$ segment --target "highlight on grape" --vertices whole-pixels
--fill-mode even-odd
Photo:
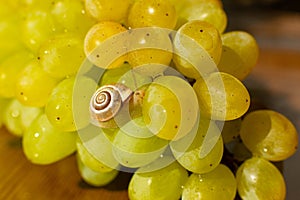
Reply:
[[[27,159],[34,164],[44,165],[58,162],[68,156],[76,154],[78,170],[83,180],[92,186],[101,187],[113,181],[121,171],[133,174],[128,187],[128,197],[132,200],[181,199],[185,200],[202,199],[234,199],[238,196],[243,199],[266,199],[285,200],[286,188],[283,175],[272,162],[283,161],[295,154],[298,144],[298,133],[291,121],[277,111],[267,110],[250,110],[251,101],[249,93],[243,82],[256,64],[259,53],[257,42],[251,34],[244,31],[226,31],[227,17],[220,0],[63,0],[14,0],[9,3],[0,2],[0,21],[2,25],[0,48],[0,106],[0,123],[14,135],[22,138],[22,148]]]

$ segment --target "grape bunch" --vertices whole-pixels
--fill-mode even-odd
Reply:
[[[298,143],[297,131],[291,121],[276,111],[264,109],[250,109],[251,101],[249,93],[243,82],[256,64],[259,54],[259,49],[254,36],[244,31],[234,31],[226,32],[227,16],[220,0],[63,0],[15,0],[8,2],[0,2],[1,41],[0,46],[0,123],[14,135],[22,138],[22,147],[27,159],[35,164],[44,165],[56,162],[76,153],[78,169],[84,181],[97,188],[106,185],[115,179],[120,171],[133,174],[128,187],[128,195],[130,200],[179,199],[185,200],[202,199],[234,199],[238,196],[243,199],[269,199],[280,200],[285,199],[286,188],[283,176],[273,163],[287,159],[295,153]]]

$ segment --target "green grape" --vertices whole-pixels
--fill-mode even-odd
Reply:
[[[7,107],[7,106],[10,102],[11,99],[3,98],[0,97],[0,128],[1,128],[4,122],[4,117]]]
[[[220,164],[212,171],[208,173],[204,174],[199,174],[193,173],[189,178],[184,187],[182,195],[182,200],[190,200],[194,199],[201,200],[211,199],[226,200],[235,200],[237,186],[234,174],[230,170],[226,165]]]
[[[113,141],[113,153],[115,157],[119,162],[121,164],[127,167],[134,168],[140,167],[148,164],[152,162],[158,158],[164,151],[168,145],[168,141],[160,138],[152,134],[143,121],[142,117],[134,119],[130,121],[122,127],[120,129],[117,133]]]
[[[238,192],[242,199],[245,200],[262,199],[283,200],[285,199],[286,191],[286,187],[284,179],[282,175],[278,169],[271,163],[263,158],[254,157],[247,160],[238,168],[236,175],[237,185]]]
[[[121,77],[125,74],[130,71],[132,67],[127,63],[125,63],[120,66],[120,67],[112,69],[106,69],[101,76],[99,83],[100,87],[101,86],[118,83],[123,82],[119,80],[121,79]],[[123,84],[126,85],[127,87],[127,84]]]
[[[76,138],[77,136],[75,132],[62,132],[54,128],[48,120],[45,114],[42,114],[33,121],[33,122],[24,134],[22,142],[23,150],[27,159],[36,164],[50,164],[58,161],[75,152],[76,148]]]
[[[205,21],[213,25],[220,32],[218,33],[223,33],[226,28],[227,24],[227,16],[225,12],[222,7],[221,7],[217,4],[213,2],[207,1],[209,2],[203,1],[195,1],[195,2],[191,4],[186,6],[178,13],[179,17],[177,24],[177,29],[181,27],[184,24],[189,21],[196,20],[200,20]]]
[[[39,8],[34,8],[36,9],[31,9],[30,8],[28,12],[25,11],[24,18],[21,25],[21,37],[24,44],[31,50],[36,53],[37,53],[40,47],[48,38],[53,36],[54,35],[63,31],[61,27],[58,27],[54,20],[52,15],[49,12]]]
[[[143,102],[142,107],[142,111],[144,118],[146,124],[153,134],[161,138],[168,140],[177,140],[181,138],[190,132],[197,120],[198,114],[198,104],[196,95],[189,83],[182,79],[178,77],[174,76],[162,76],[155,78],[153,83],[149,85],[146,91]]]
[[[154,76],[158,74],[163,72],[170,63],[173,57],[173,46],[169,36],[170,31],[165,29],[159,28],[141,28],[136,30],[128,32],[128,45],[129,43],[128,61],[136,70],[145,75]]]
[[[272,161],[281,161],[286,159],[293,155],[296,151],[298,146],[298,136],[297,131],[291,121],[281,114],[275,111],[269,110],[256,110],[258,111],[253,111],[246,115],[242,122],[240,134],[241,138],[245,145],[255,156],[259,156]]]
[[[217,67],[215,65],[219,63],[222,51],[222,43],[220,35],[218,30],[214,26],[207,22],[199,20],[194,20],[186,23],[182,26],[180,28],[176,34],[173,42],[175,55],[173,60],[178,71],[187,77],[197,79],[204,75],[213,71],[216,71]]]
[[[38,61],[34,60],[26,65],[22,71],[18,75],[16,79],[15,91],[15,95],[18,100],[23,104],[27,106],[41,107],[45,106],[48,100],[53,89],[59,81],[59,80],[51,77],[44,71]]]
[[[107,185],[115,179],[119,173],[117,170],[113,170],[108,172],[98,172],[93,170],[84,164],[78,155],[78,153],[76,158],[79,171],[80,174],[83,180],[90,185],[94,186],[95,187],[99,187]]]
[[[81,156],[81,150],[79,148],[78,150],[80,157],[84,163],[86,165],[90,168],[95,170],[101,172],[106,171],[106,172],[112,169],[119,169],[119,163],[115,158],[113,154],[113,148],[112,141],[114,140],[116,133],[118,129],[114,130],[101,128],[93,125],[90,125],[82,129],[78,130],[79,138],[83,148],[90,154]],[[91,159],[90,161],[90,155],[97,160]],[[97,168],[100,167],[101,169]]]
[[[109,21],[124,22],[128,13],[129,8],[133,1],[134,0],[125,0],[121,1],[115,0],[85,0],[85,7],[88,13],[98,21]]]
[[[144,173],[143,172],[139,173],[139,171],[143,171],[143,168],[138,169],[134,174],[131,179],[128,189],[129,199],[132,200],[155,200],[159,199],[164,200],[178,200],[181,195],[183,186],[186,182],[188,178],[188,174],[186,170],[175,161],[174,162],[163,168],[157,170]]]
[[[65,34],[57,35],[49,39],[44,43],[42,45],[39,51],[39,56],[43,69],[53,77],[58,78],[64,78],[76,74],[81,65],[85,58],[83,47],[83,40],[77,36],[71,33],[67,33],[69,34]]]
[[[241,125],[242,119],[240,118],[237,119],[229,121],[225,121],[224,125],[221,132],[223,140],[223,141],[225,144],[230,142],[234,140],[239,136]]]
[[[95,22],[92,18],[89,17],[85,10],[85,8],[83,0],[58,0],[53,2],[53,8],[51,9],[51,13],[54,18],[58,24],[64,28],[64,32],[72,32],[78,34],[80,34],[80,36],[84,36],[88,30]]]
[[[78,156],[84,165],[91,169],[92,170],[96,172],[109,172],[113,170],[113,169],[109,167],[102,163],[93,156],[86,148],[83,144],[81,140],[79,138],[76,143],[77,147],[77,150]]]
[[[3,61],[0,64],[0,96],[7,98],[15,97],[15,85],[17,80],[16,77],[24,67],[32,58],[33,60],[33,56],[31,53],[24,49],[22,49],[22,50],[15,53],[8,57]]]
[[[89,106],[90,98],[96,87],[95,81],[87,77],[82,76],[77,78],[71,77],[63,80],[53,89],[45,108],[45,112],[49,120],[53,126],[59,130],[64,131],[74,131],[84,127],[88,125],[90,116],[89,113]],[[76,93],[73,92],[73,90],[76,80],[77,82]],[[75,113],[76,111],[76,117],[74,113]]]
[[[223,154],[223,143],[220,131],[215,122],[208,120],[210,119],[201,118],[198,125],[194,127],[196,130],[194,134],[192,133],[177,141],[172,141],[170,144],[171,149],[174,156],[181,165],[188,170],[192,172],[201,174],[209,172],[216,168],[219,164],[222,158]]]
[[[125,47],[126,41],[118,41],[119,37],[115,42],[114,37],[121,33],[124,33],[127,29],[119,23],[110,21],[101,21],[90,28],[85,37],[84,44],[84,50],[85,54],[92,63],[101,68],[108,69],[112,68],[116,68],[127,61],[127,55],[115,55],[122,53],[114,48],[116,44],[121,49]],[[105,52],[111,59],[108,65],[104,65],[105,61],[103,61],[103,52],[100,51],[103,49]],[[105,46],[101,50],[101,47],[99,51],[99,47]],[[110,52],[110,50],[114,52]]]
[[[177,16],[175,8],[169,0],[136,0],[133,5],[132,5],[128,15],[128,25],[130,28],[153,27],[159,27],[163,28],[174,29],[176,25],[177,20]]]
[[[8,104],[4,112],[3,120],[6,127],[11,133],[17,136],[21,136],[24,134],[31,124],[43,111],[41,108],[33,107],[29,107],[22,104],[16,99],[12,99]]]
[[[223,48],[221,59],[218,65],[218,68],[220,71],[229,73],[241,80],[244,80],[249,74],[258,61],[259,52],[259,48],[257,43],[254,37],[250,34],[246,32],[242,31],[234,31],[225,33],[221,36],[222,40]]]
[[[201,112],[208,117],[217,120],[233,120],[239,118],[245,114],[248,109],[250,105],[250,97],[246,87],[236,78],[229,74],[221,72],[216,72],[211,74],[203,79],[198,79],[193,86],[196,93],[198,97],[199,105]]]

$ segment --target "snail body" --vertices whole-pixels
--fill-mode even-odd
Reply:
[[[90,104],[90,110],[92,123],[101,127],[113,126],[114,123],[110,123],[111,121],[118,113],[122,108],[124,104],[126,104],[131,98],[133,94],[133,91],[124,85],[119,83],[115,84],[107,85],[105,85],[99,88],[94,94],[91,99]]]

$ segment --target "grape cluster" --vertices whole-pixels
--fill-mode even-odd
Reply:
[[[272,162],[283,161],[295,153],[298,143],[297,130],[285,116],[273,110],[250,110],[250,96],[242,81],[248,76],[258,59],[259,49],[255,39],[251,34],[243,31],[226,32],[227,18],[221,0],[46,0],[15,0],[8,2],[0,2],[1,41],[0,46],[0,125],[4,125],[12,134],[22,138],[22,147],[26,157],[34,164],[50,164],[75,153],[80,174],[88,184],[99,187],[106,185],[115,179],[120,171],[133,173],[128,189],[129,198],[133,200],[180,199],[184,200],[203,199],[235,199],[238,195],[243,199],[268,199],[281,200],[285,198],[286,189],[283,176]]]

